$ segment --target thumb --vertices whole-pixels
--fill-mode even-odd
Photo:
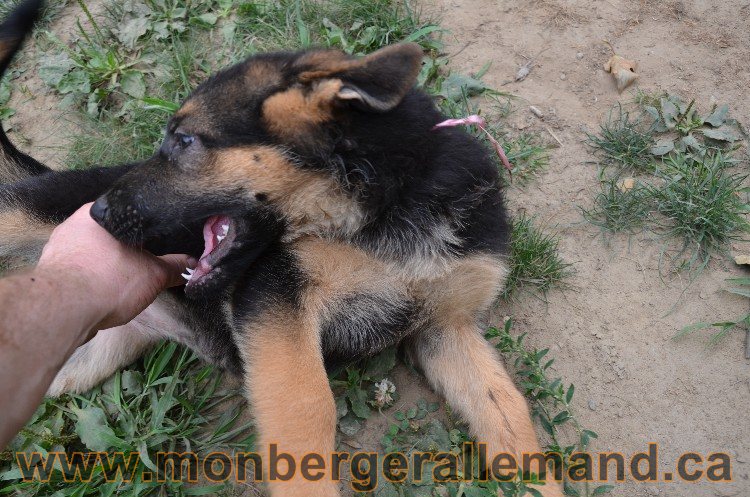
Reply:
[[[185,285],[185,280],[181,275],[188,268],[194,268],[198,262],[194,258],[184,254],[170,254],[163,256],[157,257],[161,262],[162,267],[166,270],[167,279],[166,280],[166,288],[180,286]]]

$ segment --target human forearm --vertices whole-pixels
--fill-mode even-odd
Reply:
[[[147,307],[164,288],[185,283],[180,274],[185,267],[196,263],[183,254],[155,257],[147,252],[123,246],[90,218],[87,204],[55,229],[43,251],[36,269],[0,280],[0,450],[33,412],[57,373],[74,350],[96,332],[127,323]]]
[[[103,311],[106,307],[102,305],[84,277],[69,270],[46,268],[9,276],[0,281],[0,396],[3,406],[2,417],[4,421],[0,425],[0,447],[4,447],[38,406],[54,376],[74,350],[88,338],[98,323],[104,318]]]

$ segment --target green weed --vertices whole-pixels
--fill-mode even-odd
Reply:
[[[631,233],[644,230],[654,231],[666,239],[663,254],[670,263],[670,270],[699,270],[705,267],[713,256],[726,252],[729,242],[743,238],[750,228],[745,217],[748,211],[744,185],[747,175],[737,172],[737,166],[743,161],[735,156],[745,134],[741,124],[730,118],[728,106],[714,104],[706,115],[699,113],[695,100],[687,102],[674,95],[637,92],[634,100],[642,111],[641,117],[634,119],[619,106],[613,110],[597,135],[588,134],[588,141],[602,158],[604,166],[600,172],[601,190],[594,199],[594,208],[581,210],[585,219],[605,231]],[[639,174],[640,179],[624,178],[635,183],[634,188],[620,188],[624,172]],[[672,241],[676,241],[679,247],[676,251],[671,249]],[[614,166],[614,172],[609,171],[608,166]]]
[[[561,284],[572,272],[572,265],[563,261],[558,253],[559,237],[545,233],[534,224],[534,220],[523,214],[513,221],[509,264],[510,270],[502,296],[505,300],[510,298],[521,288],[532,288],[545,296],[553,286]]]
[[[745,234],[750,228],[745,216],[750,209],[742,194],[748,190],[742,186],[748,175],[730,172],[728,165],[732,163],[721,152],[717,151],[701,159],[685,154],[673,154],[667,157],[660,173],[663,183],[646,187],[647,194],[653,201],[655,209],[664,217],[657,221],[660,231],[666,236],[683,241],[683,248],[677,256],[688,254],[689,267],[705,266],[713,254],[725,252],[730,241],[743,239]]]
[[[655,168],[655,161],[651,149],[654,145],[653,131],[639,119],[632,119],[629,113],[619,105],[616,110],[611,110],[607,120],[601,126],[598,134],[588,134],[588,142],[596,151],[601,158],[605,167],[614,167],[618,176],[621,172],[643,173],[652,173]]]
[[[586,220],[605,231],[613,233],[634,233],[643,230],[654,204],[648,194],[648,190],[641,183],[636,183],[630,188],[624,187],[621,181],[609,179],[601,183],[602,190],[594,199],[594,206],[589,210],[580,208]],[[630,177],[630,181],[636,181]]]
[[[166,343],[144,356],[141,368],[129,369],[117,373],[103,385],[82,396],[65,396],[58,399],[47,399],[4,454],[38,451],[44,454],[50,451],[94,451],[124,454],[126,461],[132,453],[139,457],[137,466],[130,467],[133,482],[129,487],[129,493],[137,497],[163,491],[168,495],[183,495],[189,483],[168,479],[165,483],[143,479],[143,473],[155,470],[154,462],[156,453],[192,451],[203,454],[218,446],[247,450],[254,442],[250,426],[239,422],[244,405],[238,391],[221,388],[221,376],[210,366],[203,365],[197,357],[173,343]],[[3,493],[19,491],[24,495],[52,495],[59,491],[63,495],[111,495],[123,485],[121,481],[107,482],[101,463],[90,468],[90,481],[69,481],[73,475],[63,473],[63,467],[53,467],[49,481],[20,482],[21,473],[11,457],[10,467],[0,474],[0,479],[5,485]],[[190,488],[191,492],[201,491],[216,494],[224,489],[224,485],[201,488]]]
[[[703,115],[699,113],[694,99],[689,102],[683,101],[679,96],[666,94],[659,97],[646,98],[640,99],[643,103],[643,110],[653,119],[652,130],[657,133],[664,133],[651,150],[654,155],[662,156],[674,151],[704,156],[709,150],[725,148],[742,139],[743,131],[738,122],[728,117],[729,106],[714,104],[709,112]]]
[[[372,412],[389,408],[398,398],[395,388],[386,377],[396,365],[396,352],[394,348],[390,348],[376,356],[363,361],[333,374],[330,383],[336,397],[338,428],[345,435],[352,436],[359,432],[364,421],[370,418]]]
[[[512,320],[508,319],[501,328],[490,327],[485,335],[513,369],[521,389],[529,399],[533,417],[539,421],[550,439],[545,450],[560,454],[565,475],[574,461],[573,454],[587,451],[592,441],[599,436],[593,431],[585,428],[576,416],[573,404],[576,386],[564,384],[561,378],[550,377],[550,369],[554,362],[549,356],[549,349],[540,350],[529,346],[525,341],[526,334],[515,336],[512,332]],[[420,399],[413,407],[393,412],[387,431],[381,439],[381,455],[397,452],[410,456],[413,452],[453,454],[459,462],[458,467],[464,469],[462,446],[473,442],[466,425],[457,421],[450,407],[445,405],[442,420],[431,415],[440,409],[440,405]],[[458,483],[448,482],[434,484],[429,478],[419,481],[407,480],[399,484],[383,483],[376,495],[390,497],[409,495],[463,495],[477,497],[494,497],[499,494],[508,497],[537,496],[539,480],[533,474],[526,480],[517,479],[509,482],[479,481],[480,469],[475,459],[471,474],[460,473],[466,481]],[[576,484],[570,481],[564,481],[565,495],[584,497],[603,495],[612,490],[612,485]],[[428,461],[423,471],[430,475],[436,463]]]
[[[692,324],[685,327],[675,336],[675,339],[680,339],[697,331],[711,328],[715,330],[709,341],[709,347],[716,344],[731,332],[737,330],[743,330],[747,331],[750,327],[750,312],[739,318],[731,320],[710,323],[702,322]],[[750,277],[728,279],[727,281],[739,286],[728,289],[728,292],[737,295],[750,299]]]
[[[512,364],[519,381],[521,389],[529,400],[533,415],[539,422],[552,441],[546,446],[547,450],[562,455],[566,470],[571,463],[571,456],[577,452],[586,452],[592,439],[599,438],[596,433],[583,427],[575,415],[572,403],[575,391],[574,385],[565,385],[561,378],[549,378],[548,373],[555,360],[548,357],[549,349],[538,350],[527,345],[525,341],[526,333],[516,336],[511,333],[512,320],[508,319],[502,328],[490,328],[485,335],[487,339],[495,341],[495,346],[504,357],[507,364]],[[565,481],[564,488],[566,496],[587,496],[602,495],[609,492],[614,487],[610,485],[600,485],[592,489],[587,481],[580,490],[569,481]],[[565,426],[570,426],[576,435],[576,441],[565,443],[563,435]],[[506,492],[506,496],[518,495]]]

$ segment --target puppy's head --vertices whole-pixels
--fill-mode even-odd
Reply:
[[[123,242],[142,246],[156,253],[187,252],[200,257],[200,262],[188,283],[189,293],[197,294],[225,283],[269,244],[283,235],[311,232],[352,233],[365,219],[357,199],[357,184],[367,182],[369,174],[363,165],[372,163],[367,156],[376,146],[361,143],[369,121],[393,113],[415,84],[423,54],[415,43],[390,46],[363,58],[355,58],[334,50],[259,55],[217,74],[196,89],[169,121],[164,142],[153,157],[136,166],[95,203],[91,211],[93,218]]]

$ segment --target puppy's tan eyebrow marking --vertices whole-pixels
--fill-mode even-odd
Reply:
[[[181,119],[190,113],[199,112],[198,106],[195,101],[195,99],[189,99],[176,111],[173,118]]]

